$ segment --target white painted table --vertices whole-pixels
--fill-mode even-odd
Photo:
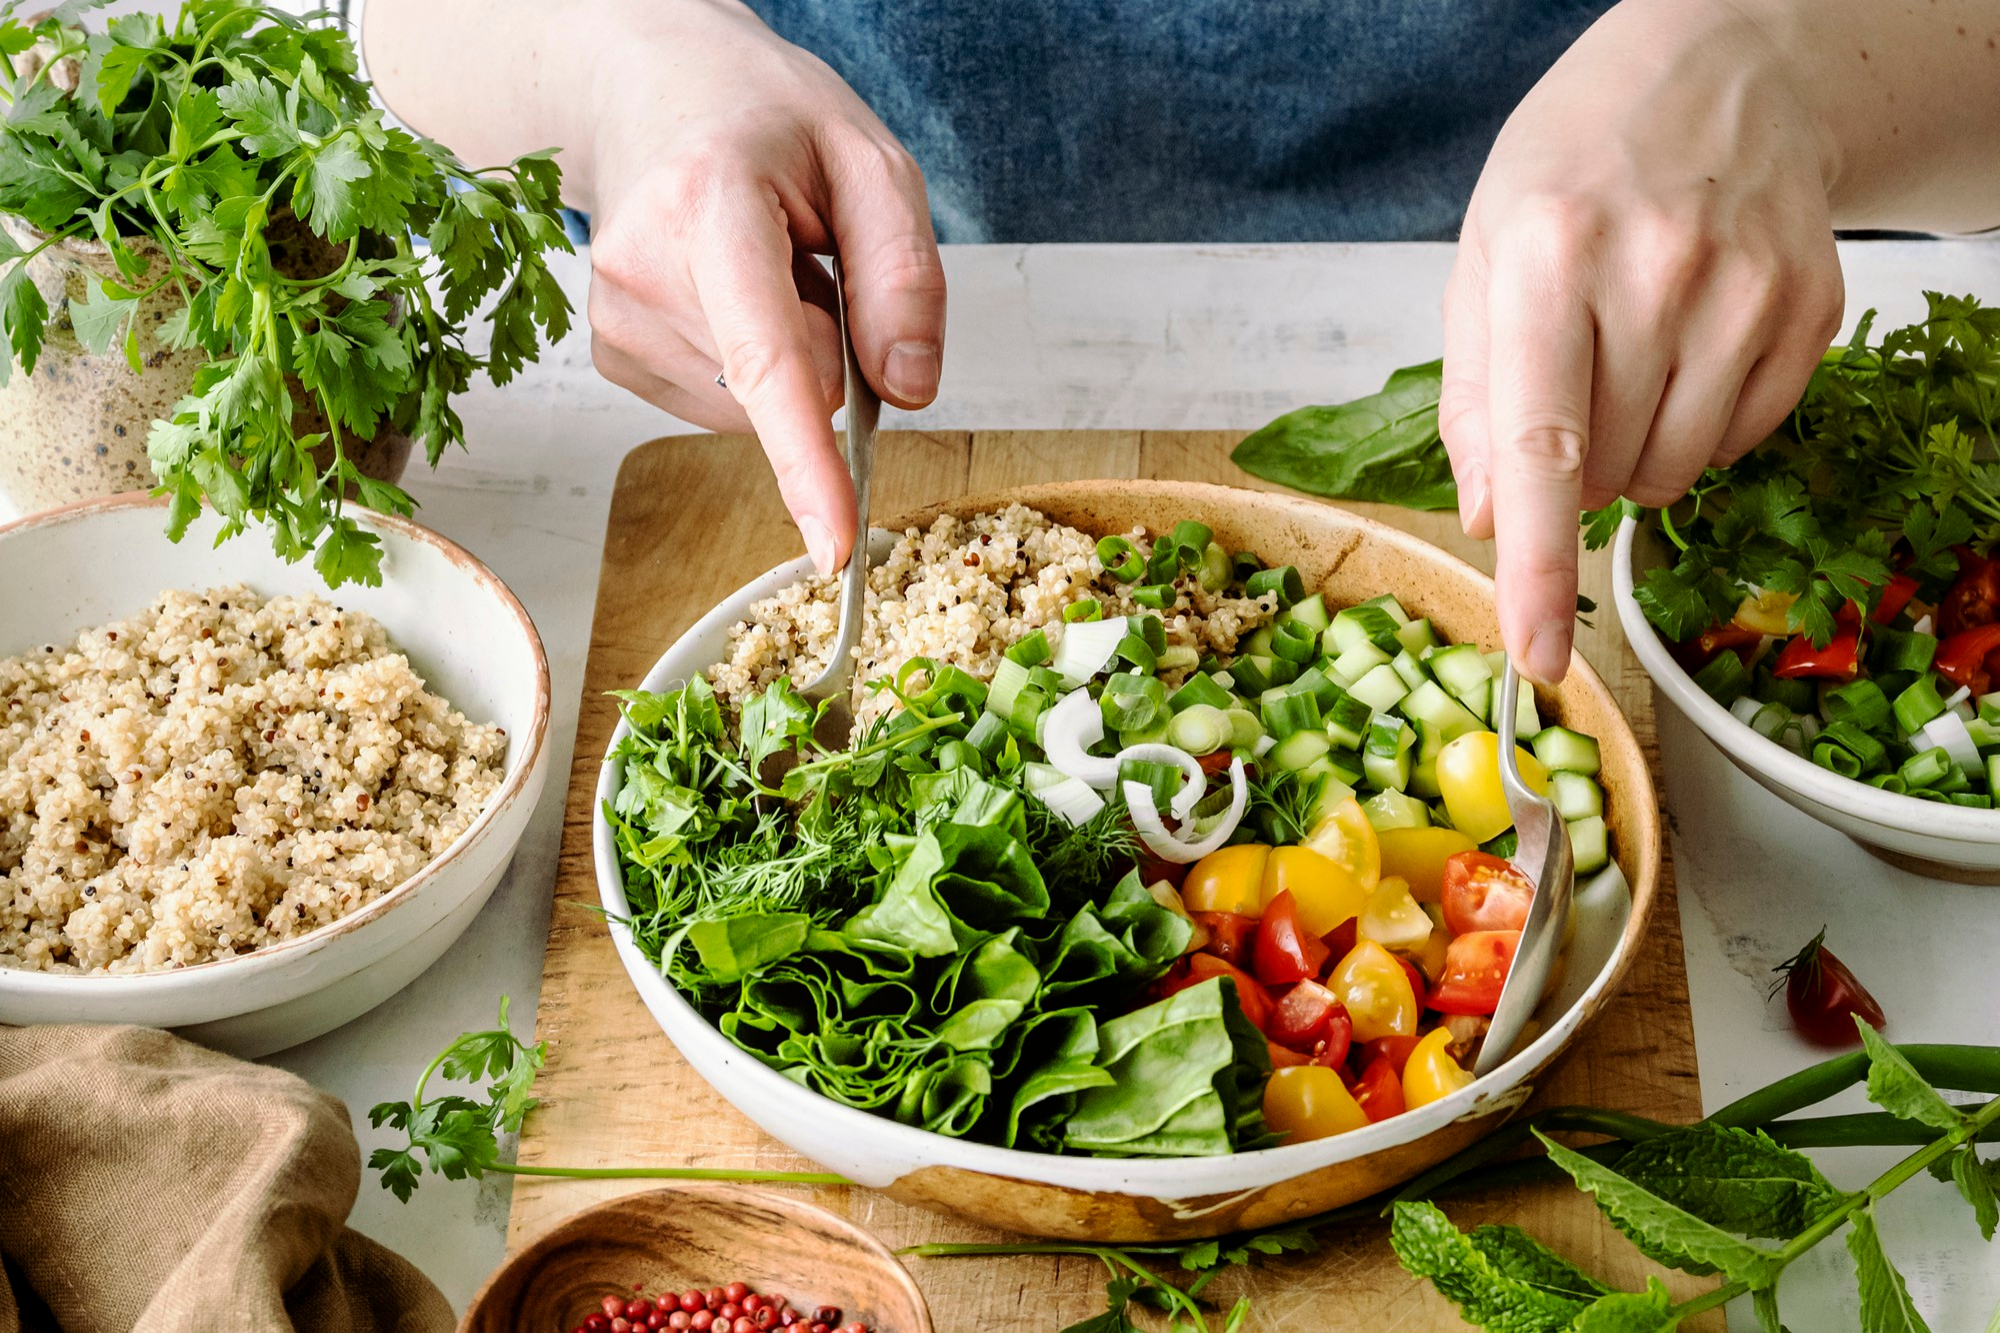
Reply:
[[[1445,245],[971,248],[949,250],[950,333],[941,403],[885,424],[941,428],[1251,428],[1289,408],[1369,393],[1395,368],[1439,354],[1438,302],[1452,253]],[[400,996],[346,1028],[274,1059],[347,1100],[366,1149],[388,1138],[365,1127],[370,1104],[402,1096],[436,1048],[462,1029],[489,1024],[500,996],[512,995],[519,1031],[533,1012],[604,526],[615,470],[627,450],[646,439],[687,428],[597,379],[582,330],[504,391],[476,391],[461,403],[473,449],[410,481],[423,520],[482,555],[523,599],[544,635],[555,677],[554,774],[508,879],[455,951]],[[1815,1059],[1763,997],[1770,967],[1825,923],[1833,945],[1884,1002],[1899,1040],[2000,1040],[2000,1008],[1989,985],[2000,943],[2000,892],[1933,885],[1881,865],[1739,776],[1691,727],[1663,708],[1661,722],[1704,1101],[1710,1108]],[[1985,1247],[1948,1188],[1921,1177],[1894,1200],[1883,1220],[1889,1246],[1939,1333],[1982,1328],[2000,1298],[2000,1251]],[[502,1255],[507,1183],[450,1184],[431,1177],[408,1207],[367,1181],[353,1225],[411,1257],[460,1305]],[[1888,325],[1918,316],[1924,287],[2000,297],[2000,247],[1979,243],[1870,243],[1844,246],[1850,320],[1873,304]],[[1787,1323],[1801,1333],[1856,1327],[1845,1249],[1831,1244],[1813,1270],[1796,1272],[1784,1289]],[[1881,1154],[1826,1154],[1823,1166],[1839,1184],[1859,1184],[1880,1169]],[[588,269],[581,258],[564,263],[565,285],[581,311]]]

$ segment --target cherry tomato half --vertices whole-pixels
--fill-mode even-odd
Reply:
[[[1190,912],[1227,912],[1256,918],[1262,912],[1259,896],[1271,848],[1253,843],[1224,847],[1200,860],[1190,867],[1180,887],[1183,900]]]
[[[1524,875],[1503,858],[1477,850],[1458,853],[1445,862],[1442,903],[1446,927],[1455,935],[1484,931],[1520,930],[1524,927],[1535,889]]]
[[[1194,922],[1209,932],[1205,950],[1238,967],[1248,967],[1251,962],[1251,950],[1258,924],[1257,918],[1230,912],[1197,911],[1190,914]]]
[[[1186,971],[1177,966],[1154,984],[1154,991],[1161,999],[1219,976],[1228,977],[1234,983],[1239,1006],[1247,1019],[1262,1033],[1270,1023],[1273,1003],[1267,990],[1249,974],[1212,954],[1198,952],[1185,957]]]
[[[1288,1143],[1305,1142],[1360,1128],[1371,1122],[1336,1072],[1316,1064],[1276,1070],[1266,1085],[1262,1106],[1267,1124]]]
[[[1419,1014],[1419,1003],[1404,965],[1379,944],[1364,940],[1353,948],[1334,968],[1326,983],[1351,1017],[1355,1038],[1368,1042],[1380,1037],[1415,1035]]]
[[[1452,825],[1476,842],[1490,841],[1514,824],[1500,781],[1498,762],[1498,737],[1494,732],[1480,731],[1463,734],[1445,745],[1437,757],[1437,783]],[[1547,793],[1547,771],[1534,755],[1517,746],[1517,760],[1523,781],[1539,794]]]
[[[1405,1099],[1398,1067],[1387,1057],[1377,1057],[1369,1062],[1358,1079],[1353,1096],[1371,1122],[1378,1122],[1405,1111]]]
[[[1956,547],[1960,566],[1955,581],[1939,605],[1936,620],[1936,632],[1940,638],[1947,638],[1964,630],[1993,622],[2000,617],[2000,562],[1989,561],[1964,547]]]
[[[1476,849],[1477,843],[1458,830],[1435,826],[1385,831],[1378,835],[1382,875],[1405,879],[1413,897],[1420,903],[1433,903],[1440,900],[1446,863],[1455,853]]]
[[[1359,915],[1368,902],[1369,893],[1347,867],[1335,862],[1306,846],[1285,846],[1272,849],[1263,869],[1259,898],[1264,911],[1282,893],[1291,893],[1299,922],[1314,936],[1323,936],[1348,919]]]
[[[1455,936],[1447,952],[1444,976],[1427,1001],[1431,1008],[1446,1014],[1492,1014],[1497,1007],[1520,937],[1520,931],[1479,931]]]
[[[1331,992],[1316,982],[1308,980],[1299,982],[1277,1000],[1268,1034],[1271,1040],[1311,1055],[1332,1036],[1333,1018],[1339,1013],[1343,1027],[1347,1027],[1345,1013]],[[1342,1038],[1343,1056],[1347,1040]]]
[[[1367,1041],[1361,1048],[1369,1064],[1379,1059],[1387,1061],[1390,1068],[1400,1073],[1419,1040],[1413,1031],[1411,1034],[1387,1036]]]
[[[1252,957],[1254,975],[1267,986],[1276,987],[1317,977],[1329,954],[1327,945],[1301,925],[1292,893],[1283,890],[1267,902],[1254,941]]]
[[[1471,1083],[1474,1076],[1455,1062],[1447,1051],[1453,1036],[1447,1029],[1439,1028],[1425,1035],[1413,1050],[1405,1066],[1402,1078],[1402,1087],[1407,1109],[1415,1109],[1448,1096]]]

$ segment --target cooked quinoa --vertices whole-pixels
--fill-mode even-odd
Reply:
[[[425,686],[374,619],[315,597],[262,598],[240,585],[201,593],[166,591],[141,615],[0,661],[0,966],[49,971],[130,973],[169,969],[235,956],[321,928],[388,893],[436,857],[473,822],[500,785],[507,742],[501,728],[471,722]]]
[[[893,673],[914,656],[951,664],[988,681],[1007,647],[1037,628],[1043,630],[1052,648],[1061,643],[1064,607],[1088,597],[1100,602],[1103,615],[1156,614],[1162,619],[1169,643],[1227,655],[1241,637],[1273,618],[1276,600],[1207,593],[1190,578],[1179,579],[1174,605],[1155,612],[1131,600],[1132,586],[1107,575],[1096,555],[1097,538],[1018,504],[965,518],[942,515],[927,529],[907,529],[888,557],[869,571],[866,620],[857,654],[855,710],[861,725],[895,704],[892,694],[863,691],[863,681]],[[839,577],[811,576],[751,605],[747,619],[731,627],[726,658],[708,672],[722,702],[734,706],[783,674],[802,686],[823,672],[838,632]],[[1144,557],[1152,546],[1142,529],[1125,534]],[[1183,673],[1162,672],[1170,684]]]

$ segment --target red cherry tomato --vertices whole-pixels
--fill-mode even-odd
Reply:
[[[1158,995],[1163,998],[1218,976],[1226,976],[1234,982],[1239,1005],[1247,1019],[1261,1032],[1268,1030],[1274,1004],[1268,992],[1254,977],[1225,961],[1205,952],[1197,952],[1186,957],[1187,969],[1185,973],[1171,972],[1154,984]]]
[[[1407,1036],[1388,1036],[1369,1041],[1361,1047],[1363,1069],[1377,1060],[1386,1060],[1390,1068],[1399,1074],[1420,1039],[1418,1035],[1412,1034]]]
[[[1879,1030],[1887,1023],[1879,1003],[1840,960],[1824,947],[1824,929],[1797,954],[1777,968],[1794,1025],[1807,1040],[1823,1046],[1838,1047],[1858,1045],[1861,1039],[1854,1020],[1858,1018]]]
[[[1269,1034],[1270,1039],[1312,1056],[1333,1044],[1336,1024],[1341,1030],[1338,1039],[1343,1057],[1352,1029],[1344,1009],[1332,992],[1315,981],[1307,980],[1298,983],[1275,1001]]]
[[[1317,977],[1329,956],[1327,945],[1300,925],[1293,896],[1288,889],[1278,893],[1266,906],[1258,928],[1252,952],[1253,970],[1259,980],[1274,987]]]
[[[1301,1066],[1313,1062],[1309,1056],[1267,1039],[1267,1047],[1271,1063],[1273,1069]]]
[[[1480,931],[1456,936],[1448,947],[1442,979],[1428,1001],[1431,1008],[1446,1014],[1492,1014],[1496,1008],[1520,938],[1519,930],[1507,931]]]
[[[1392,955],[1404,970],[1420,1008],[1424,1007],[1427,995],[1428,987],[1426,979],[1421,971],[1412,960],[1400,954]]]
[[[1329,951],[1329,960],[1337,962],[1351,952],[1358,942],[1358,917],[1350,917],[1321,938]]]
[[[1200,757],[1197,762],[1208,776],[1215,776],[1228,770],[1232,761],[1232,751],[1227,748],[1222,748]]]
[[[1379,1057],[1370,1061],[1358,1079],[1354,1091],[1354,1097],[1372,1124],[1405,1111],[1405,1099],[1398,1070],[1389,1058]]]
[[[1190,868],[1190,864],[1165,861],[1157,856],[1135,837],[1138,847],[1136,855],[1136,867],[1143,883],[1148,885],[1164,881],[1178,890],[1184,881]]]
[[[1251,962],[1251,947],[1258,924],[1257,918],[1226,912],[1196,912],[1191,915],[1195,922],[1207,929],[1210,938],[1204,949],[1235,965],[1244,966]]]
[[[1958,574],[1952,586],[1939,605],[1936,620],[1936,632],[1940,638],[1947,638],[1964,630],[1991,623],[2000,618],[2000,564],[1981,557],[1965,546],[1955,549],[1959,561]]]
[[[1455,936],[1480,931],[1519,930],[1524,927],[1535,890],[1531,882],[1505,859],[1477,850],[1457,853],[1446,860],[1443,879],[1442,908],[1446,926]]]

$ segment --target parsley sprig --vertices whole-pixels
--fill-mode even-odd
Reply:
[[[1796,409],[1777,434],[1731,468],[1706,471],[1685,500],[1656,514],[1662,532],[1678,551],[1674,563],[1647,572],[1634,591],[1649,620],[1668,638],[1680,642],[1732,617],[1749,586],[1795,594],[1789,626],[1824,646],[1845,601],[1870,609],[1898,568],[1918,580],[1927,601],[1942,594],[1958,565],[1952,547],[1968,543],[1985,550],[2000,539],[2000,467],[1987,453],[2000,412],[2000,312],[1973,299],[1927,292],[1927,318],[1870,343],[1874,314],[1865,315],[1850,341],[1827,352]],[[1623,517],[1645,513],[1627,500],[1585,516],[1587,546],[1606,545]]]
[[[0,339],[0,384],[16,362],[31,374],[42,349],[49,310],[24,261],[69,237],[95,238],[109,249],[117,277],[88,276],[86,298],[68,303],[78,341],[99,354],[117,345],[140,374],[135,325],[141,300],[165,291],[180,307],[161,330],[167,345],[207,353],[191,390],[149,434],[147,448],[179,540],[205,500],[225,518],[225,536],[262,523],[283,559],[312,558],[329,585],[381,582],[379,541],[344,511],[349,497],[370,508],[408,516],[415,504],[400,487],[362,476],[349,453],[386,424],[422,443],[433,467],[464,430],[450,402],[480,372],[502,385],[568,328],[571,309],[545,258],[570,248],[559,219],[560,170],[546,151],[475,171],[438,144],[386,124],[359,78],[351,39],[251,0],[185,0],[171,24],[153,14],[123,15],[88,33],[77,20],[103,0],[72,0],[37,20],[0,8],[0,207],[39,233],[29,246],[0,231]],[[484,305],[491,338],[484,356],[466,347],[467,322]],[[302,273],[273,252],[317,257]]]

